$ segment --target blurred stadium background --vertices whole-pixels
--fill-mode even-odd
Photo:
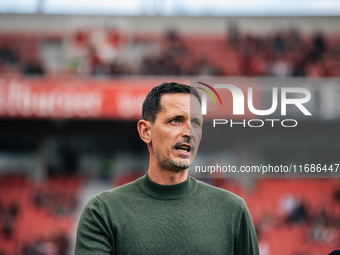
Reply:
[[[229,142],[220,154],[203,147],[198,156],[198,162],[211,163],[219,156],[227,163],[248,164],[320,163],[325,164],[340,163],[340,81],[340,4],[336,1],[290,1],[244,0],[233,3],[229,1],[180,1],[176,0],[120,1],[79,1],[27,0],[13,1],[1,0],[0,8],[0,255],[56,255],[73,254],[76,227],[82,208],[91,196],[103,190],[113,188],[133,180],[145,173],[148,161],[147,149],[137,136],[136,123],[141,114],[141,104],[150,88],[165,81],[189,83],[193,77],[208,77],[256,79],[259,89],[265,91],[266,83],[308,87],[316,96],[310,105],[317,114],[310,120],[301,119],[301,123],[308,123],[309,129],[297,129],[289,133],[281,128],[268,129],[246,136],[239,130],[226,135]],[[276,178],[249,178],[245,175],[234,178],[201,178],[202,180],[231,191],[245,198],[252,215],[258,234],[261,255],[323,255],[340,248],[340,189],[339,174],[329,173],[320,178]]]

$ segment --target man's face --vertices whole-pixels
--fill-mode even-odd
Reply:
[[[161,97],[160,106],[161,104],[161,111],[157,114],[156,119],[152,127],[152,131],[151,144],[154,156],[150,159],[155,161],[161,168],[177,172],[188,168],[196,156],[202,133],[202,127],[203,121],[200,104],[198,100],[195,96],[188,94],[166,94]]]

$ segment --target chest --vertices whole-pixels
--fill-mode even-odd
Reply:
[[[153,201],[143,201],[136,207],[125,207],[116,226],[116,236],[115,245],[117,254],[146,254],[150,255],[157,254],[203,254],[207,255],[212,254],[216,255],[221,254],[233,254],[234,235],[235,227],[227,219],[228,215],[228,211],[222,211],[221,208],[202,203],[183,201],[178,201],[167,200],[155,203]]]

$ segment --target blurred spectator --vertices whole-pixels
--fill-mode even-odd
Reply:
[[[275,218],[271,215],[267,213],[265,214],[263,214],[263,215],[260,219],[256,225],[256,229],[258,238],[261,239],[262,232],[263,233],[269,231],[274,227],[275,227],[276,223],[277,223]]]
[[[58,248],[58,250],[59,250],[57,255],[66,255],[70,248],[70,243],[69,239],[65,233],[57,233],[53,238],[54,242]]]
[[[0,223],[2,234],[8,239],[12,238],[15,233],[17,219],[19,214],[19,207],[17,203],[13,202],[13,204],[12,202],[7,210],[5,208],[1,208],[0,217],[1,222]]]
[[[317,242],[324,242],[328,243],[332,242],[335,238],[336,234],[333,226],[329,225],[325,225],[320,222],[315,222],[310,229],[308,235],[310,241]]]
[[[65,233],[60,233],[48,238],[39,238],[30,243],[24,243],[21,248],[20,254],[18,255],[66,255],[69,250],[70,246],[69,241]]]
[[[237,23],[231,23],[228,27],[228,43],[233,46],[237,46],[239,42],[239,31]]]
[[[203,58],[200,63],[198,67],[198,75],[202,75],[213,76],[218,75],[218,69],[207,61],[207,60]]]
[[[303,201],[299,201],[298,205],[297,206],[293,211],[287,218],[288,222],[293,222],[300,223],[307,222],[308,218],[308,215],[306,210],[306,206]]]
[[[286,48],[287,40],[284,36],[284,35],[279,33],[275,35],[273,40],[272,43],[274,51],[280,54],[284,54],[286,52]]]
[[[291,67],[289,66],[289,62],[284,57],[276,59],[272,65],[271,74],[278,77],[283,77],[290,76],[291,74]]]
[[[287,194],[283,196],[280,201],[280,206],[282,213],[286,216],[292,214],[292,213],[296,208],[298,205],[298,199],[292,194]]]
[[[340,188],[336,189],[334,191],[334,200],[338,203],[340,204]]]
[[[15,44],[12,44],[9,40],[3,39],[5,40],[0,40],[0,61],[3,62],[4,65],[9,65],[13,66],[13,65],[17,64],[17,60],[18,58],[17,54],[18,52],[16,48],[15,49]]]
[[[78,203],[77,198],[72,195],[71,195],[64,191],[64,192],[54,189],[37,189],[34,194],[33,197],[33,201],[35,206],[39,209],[44,209],[53,214],[58,215],[66,215],[74,213],[76,209]]]
[[[283,212],[285,219],[286,223],[302,223],[307,221],[308,219],[308,215],[306,210],[306,206],[303,201],[299,200],[298,198],[291,194],[286,194],[286,195],[282,197],[280,203],[282,212]]]
[[[321,58],[324,53],[326,49],[326,45],[324,37],[321,33],[316,33],[314,36],[313,41],[314,47],[311,53],[311,56],[312,60],[317,60]]]
[[[305,76],[305,71],[306,61],[307,63],[305,56],[303,56],[303,54],[297,52],[295,58],[293,62],[292,71],[292,76],[301,76],[301,77]]]
[[[55,243],[51,242],[50,240],[44,239],[38,239],[35,243],[33,247],[34,251],[35,249],[36,254],[43,255],[59,255],[58,252],[58,248]]]
[[[44,69],[41,62],[40,61],[36,59],[31,59],[33,60],[27,60],[27,61],[23,63],[23,72],[24,74],[29,76],[44,75],[45,73]]]
[[[259,254],[262,255],[268,255],[272,254],[270,252],[270,248],[267,242],[263,241],[259,241]]]

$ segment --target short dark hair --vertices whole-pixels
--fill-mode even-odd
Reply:
[[[174,82],[170,82],[170,83],[165,82],[155,87],[149,92],[144,101],[142,109],[142,119],[149,121],[153,123],[155,122],[157,114],[161,111],[161,103],[160,105],[161,97],[165,94],[193,94],[198,100],[201,105],[201,100],[196,88],[187,85]]]

